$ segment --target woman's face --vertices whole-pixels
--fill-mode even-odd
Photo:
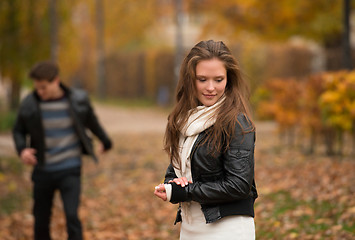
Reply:
[[[216,58],[212,58],[214,59],[204,60],[200,61],[196,66],[196,83],[195,81],[196,86],[197,98],[201,104],[207,107],[214,105],[224,93],[227,82],[227,72],[223,62]]]

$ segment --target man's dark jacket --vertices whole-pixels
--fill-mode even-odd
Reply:
[[[190,155],[191,163],[191,170],[193,182],[183,187],[172,182],[172,194],[170,202],[175,203],[193,201],[200,203],[204,215],[207,223],[214,222],[226,216],[235,215],[245,215],[254,217],[254,202],[258,195],[254,179],[254,155],[255,133],[249,120],[241,113],[236,124],[235,135],[230,143],[227,151],[218,153],[214,156],[208,153],[211,152],[204,140],[206,137],[206,131],[200,133],[194,144]],[[169,183],[169,181],[177,177],[171,163],[167,170],[164,183]],[[181,221],[180,208],[175,222]]]
[[[40,99],[35,90],[25,98],[20,106],[13,130],[13,136],[17,152],[20,155],[23,149],[30,147],[36,149],[36,155],[39,167],[43,167],[45,160],[45,141],[44,130],[42,122],[42,118],[39,105]],[[91,138],[87,134],[86,129],[88,129],[95,135],[96,135],[103,144],[105,150],[111,149],[112,145],[111,141],[99,123],[92,107],[88,96],[85,91],[78,89],[70,89],[62,84],[60,85],[69,101],[69,108],[70,114],[73,120],[74,126],[80,141],[83,154],[91,155],[96,163],[98,160],[94,153],[92,142]]]

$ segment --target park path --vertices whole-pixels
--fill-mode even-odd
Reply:
[[[110,136],[122,133],[137,133],[141,134],[150,133],[159,133],[163,134],[165,129],[168,112],[161,109],[153,108],[152,109],[146,108],[127,108],[95,103],[94,105],[95,111],[100,121]],[[12,137],[10,131],[4,133],[0,133],[0,160],[2,156],[16,156]],[[257,132],[259,140],[270,133],[275,130],[275,124],[268,122],[256,122]]]
[[[110,136],[115,135],[121,133],[163,133],[165,129],[167,113],[162,110],[154,109],[130,108],[126,108],[114,106],[109,106],[95,103],[94,105],[95,111],[100,121]],[[12,139],[11,132],[9,131],[4,133],[0,133],[0,160],[2,156],[15,156],[14,144]]]

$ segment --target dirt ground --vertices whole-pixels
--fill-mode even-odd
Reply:
[[[80,211],[86,240],[124,240],[179,239],[179,225],[173,225],[177,206],[157,199],[153,194],[154,186],[163,181],[163,177],[169,161],[162,149],[163,139],[168,111],[160,109],[125,108],[95,104],[95,109],[100,121],[114,141],[114,148],[106,154],[99,156],[100,162],[97,166],[89,159],[84,158],[82,181],[82,195]],[[298,239],[303,240],[326,239],[355,239],[355,201],[353,197],[355,193],[354,181],[355,163],[352,159],[339,161],[320,153],[305,156],[298,148],[290,148],[283,142],[279,140],[276,123],[270,122],[256,122],[257,135],[255,157],[255,176],[259,195],[255,207],[255,218],[257,239]],[[31,239],[33,223],[31,212],[31,195],[30,167],[18,170],[10,164],[3,164],[3,172],[0,172],[0,200],[14,210],[7,214],[0,214],[0,240],[24,240]],[[65,220],[59,194],[57,194],[54,204],[51,228],[53,240],[66,239]],[[12,140],[10,133],[0,134],[0,160],[6,156],[15,156]],[[7,174],[11,170],[13,174]]]

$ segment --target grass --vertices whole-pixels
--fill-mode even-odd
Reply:
[[[8,215],[20,209],[21,209],[25,208],[23,207],[28,200],[27,197],[30,197],[30,195],[25,194],[22,192],[12,192],[10,193],[5,195],[0,198],[0,216],[3,215]]]
[[[0,174],[2,173],[6,173],[6,175],[19,175],[23,173],[24,169],[24,165],[20,160],[19,158],[9,157],[2,157],[0,160]]]
[[[346,231],[350,235],[355,233],[355,223],[351,222],[342,223],[342,214],[350,207],[339,204],[336,202],[311,200],[309,201],[294,199],[288,191],[278,191],[263,196],[264,203],[270,203],[269,207],[262,211],[264,216],[258,222],[257,218],[257,228],[258,238],[263,239],[302,239],[302,236],[308,236],[317,235],[326,236],[330,231]],[[257,203],[256,207],[263,207]],[[338,226],[338,230],[333,229]]]
[[[349,232],[355,233],[355,222],[350,223],[349,221],[349,223],[345,223],[343,227],[343,229]]]
[[[17,211],[18,210],[23,209],[23,207],[28,201],[31,197],[28,180],[22,177],[21,177],[24,171],[24,167],[22,163],[16,158],[6,158],[2,157],[0,163],[0,190],[1,194],[0,201],[0,215],[7,215]]]
[[[2,131],[6,131],[11,129],[15,121],[16,115],[17,114],[13,111],[1,111],[0,114],[1,115],[0,122],[0,132]]]

